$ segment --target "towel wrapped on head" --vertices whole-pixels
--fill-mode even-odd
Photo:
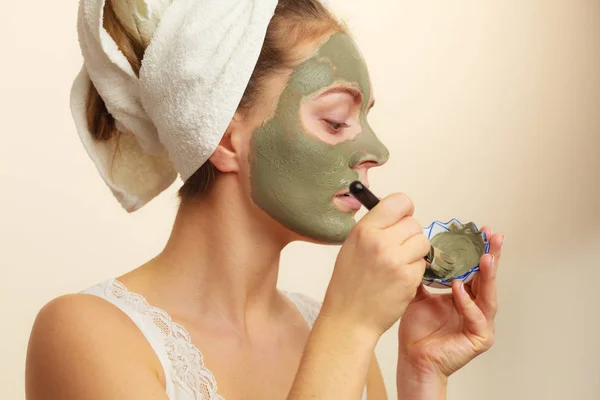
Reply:
[[[78,33],[84,64],[71,90],[71,109],[80,138],[102,177],[124,208],[130,212],[138,209],[172,184],[178,175],[185,181],[208,160],[218,145],[240,102],[260,54],[268,26],[277,5],[277,0],[121,0],[112,2],[115,13],[130,35],[142,44],[147,46],[138,76],[103,25],[105,0],[80,0],[78,19]],[[88,126],[87,113],[90,80],[99,93],[121,134],[107,141],[95,140]]]

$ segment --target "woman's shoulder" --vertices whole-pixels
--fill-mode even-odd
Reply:
[[[82,292],[60,296],[47,303],[39,312],[34,323],[32,334],[67,335],[72,340],[76,340],[83,334],[91,338],[95,336],[106,337],[107,332],[114,332],[124,341],[139,335],[135,325],[119,305],[111,302],[105,294],[109,286],[110,280],[96,285]]]
[[[128,319],[120,310],[110,303],[103,299],[90,293],[84,293],[80,293],[63,295],[52,300],[41,308],[37,316],[34,325],[33,333],[38,333],[41,329],[45,333],[59,334],[64,331],[75,337],[76,333],[82,330],[93,328],[104,327],[101,329],[125,331],[123,333],[129,330],[134,331],[132,324]],[[98,329],[90,329],[96,331]]]
[[[32,330],[30,340],[30,350],[51,351],[58,354],[70,353],[75,358],[79,357],[77,351],[85,349],[90,350],[101,349],[107,352],[116,348],[132,352],[139,350],[140,346],[134,343],[139,343],[140,332],[127,316],[112,304],[97,296],[86,293],[79,293],[60,296],[52,300],[41,309],[36,317]]]
[[[113,305],[97,296],[81,293],[65,295],[54,299],[45,305],[37,315],[31,332],[27,354],[27,389],[32,398],[43,398],[40,393],[51,390],[55,395],[71,393],[85,394],[93,391],[97,394],[110,389],[97,387],[92,374],[87,375],[86,371],[94,371],[117,378],[129,377],[132,370],[139,371],[139,377],[147,382],[150,387],[154,385],[160,387],[160,381],[156,380],[156,372],[160,370],[160,365],[154,365],[149,353],[152,351],[144,340],[140,340],[141,334],[127,316]],[[77,387],[72,387],[69,381],[74,381]]]
[[[39,337],[48,343],[79,343],[89,346],[97,346],[102,347],[108,344],[118,343],[119,347],[123,346],[128,349],[145,351],[150,349],[143,336],[148,336],[148,329],[144,329],[144,321],[136,314],[140,307],[136,305],[127,291],[119,286],[117,281],[111,279],[93,286],[79,293],[63,295],[52,300],[40,310],[35,320],[31,334],[32,340]],[[138,346],[139,342],[145,346]]]

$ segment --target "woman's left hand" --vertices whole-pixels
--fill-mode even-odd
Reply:
[[[458,281],[454,282],[451,294],[430,294],[422,285],[400,321],[399,336],[398,384],[401,387],[403,379],[422,379],[433,376],[444,380],[478,355],[489,349],[493,345],[495,328],[494,321],[497,310],[496,274],[499,263],[504,235],[497,233],[493,235],[490,227],[482,227],[490,241],[490,253],[483,256],[480,262],[480,271],[473,280],[465,285]]]

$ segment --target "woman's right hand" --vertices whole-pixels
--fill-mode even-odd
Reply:
[[[423,233],[421,226],[413,216],[414,206],[410,198],[403,194],[394,194],[384,199],[357,223],[340,250],[333,273],[321,310],[321,317],[343,322],[347,326],[363,327],[378,337],[391,327],[403,314],[408,305],[415,296],[425,270],[426,264],[423,257],[430,251],[430,243]]]

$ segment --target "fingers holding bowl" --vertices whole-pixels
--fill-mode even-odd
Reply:
[[[496,280],[504,235],[497,233],[490,236],[490,249],[489,254],[482,256],[480,263],[480,273],[475,283],[476,287],[473,287],[473,291],[476,296],[476,302],[486,316],[489,321],[493,320],[497,312],[497,280]]]

